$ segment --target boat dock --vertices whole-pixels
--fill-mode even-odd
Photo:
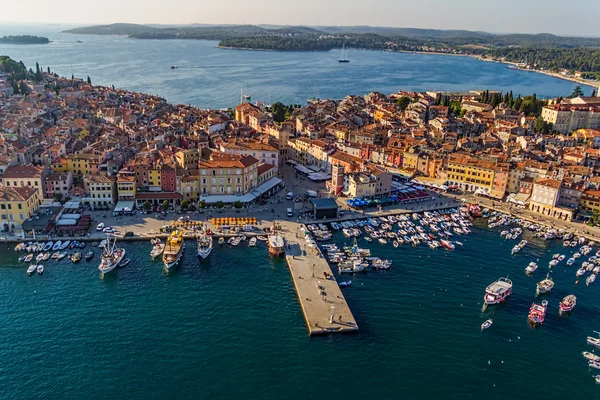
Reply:
[[[320,250],[305,247],[298,239],[288,238],[288,247],[286,251],[286,259],[310,335],[324,334],[342,332],[355,332],[359,329],[337,281],[333,275],[328,263],[321,255]],[[328,279],[324,278],[327,273]]]

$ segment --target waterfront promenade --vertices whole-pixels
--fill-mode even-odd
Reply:
[[[339,286],[326,260],[321,257],[317,249],[306,248],[301,241],[295,238],[288,238],[286,253],[286,259],[303,313],[308,330],[310,335],[326,334],[337,332],[353,332],[358,331],[358,326]]]

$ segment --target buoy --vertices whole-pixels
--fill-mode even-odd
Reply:
[[[520,336],[518,336],[517,337],[520,341]]]
[[[491,365],[491,361],[489,359],[488,361],[488,365]]]
[[[575,284],[578,285],[579,281],[577,281],[579,280],[575,281]]]

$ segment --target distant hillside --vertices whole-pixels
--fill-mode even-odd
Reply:
[[[144,25],[123,23],[114,23],[116,24],[103,25],[75,28],[63,31],[67,33],[87,34],[110,35],[132,35],[165,28],[157,28]]]

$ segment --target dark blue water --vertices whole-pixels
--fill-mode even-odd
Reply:
[[[598,325],[599,288],[574,285],[576,266],[554,268],[555,289],[548,297],[550,305],[545,325],[536,329],[528,327],[527,312],[535,297],[535,283],[544,278],[552,252],[564,252],[560,244],[534,241],[516,256],[509,255],[514,242],[505,242],[486,228],[474,228],[471,236],[461,238],[465,246],[452,253],[423,247],[370,245],[375,255],[394,259],[393,270],[356,275],[345,294],[361,330],[356,334],[309,338],[284,260],[269,258],[265,247],[217,247],[207,261],[199,262],[195,256],[195,243],[189,242],[182,266],[174,273],[164,275],[161,264],[149,261],[149,243],[124,244],[133,263],[102,280],[94,263],[47,262],[45,275],[26,277],[25,268],[17,265],[15,252],[2,248],[0,274],[0,338],[0,398],[107,398],[152,399],[181,397],[292,399],[320,398],[499,399],[513,398],[596,399],[598,389],[580,352],[589,349],[584,340]],[[514,282],[514,293],[504,305],[482,311],[482,297],[488,284],[507,273]],[[558,301],[568,293],[575,293],[579,300],[572,316],[558,316]],[[539,258],[540,269],[531,278],[523,272],[529,262]],[[493,327],[481,333],[480,324],[492,316]],[[339,234],[338,243],[346,240]]]
[[[349,51],[350,64],[338,64],[339,51],[321,52],[275,52],[228,50],[216,48],[217,42],[189,40],[138,40],[112,36],[78,35],[59,33],[70,26],[48,26],[0,25],[0,35],[29,33],[49,37],[53,42],[46,45],[14,45],[0,44],[0,54],[6,54],[35,68],[36,60],[44,69],[48,66],[57,73],[64,76],[91,77],[93,83],[124,88],[164,96],[169,102],[189,104],[205,108],[223,108],[237,105],[240,100],[240,89],[252,96],[252,101],[294,103],[303,104],[318,92],[319,98],[342,98],[350,94],[362,95],[375,90],[387,94],[403,90],[441,90],[462,91],[480,89],[511,91],[516,95],[536,93],[539,98],[571,94],[575,83],[535,73],[509,70],[505,64],[483,62],[469,57],[364,51]],[[175,70],[169,69],[172,64],[180,66]]]

